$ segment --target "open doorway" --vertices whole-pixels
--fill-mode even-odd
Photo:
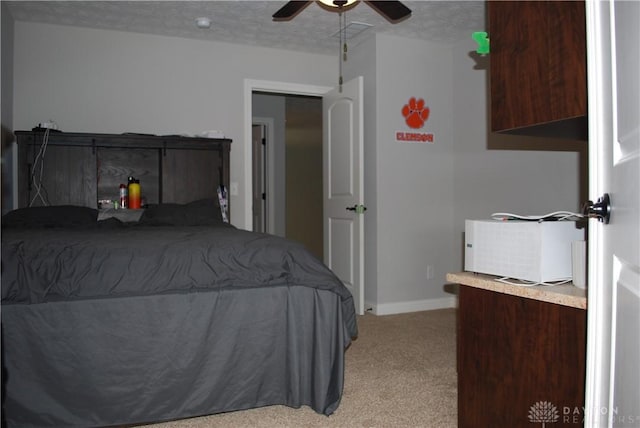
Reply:
[[[363,171],[363,106],[362,102],[363,78],[360,76],[345,83],[339,92],[338,88],[301,84],[244,79],[244,119],[243,162],[245,166],[243,180],[243,193],[240,205],[244,207],[244,224],[247,229],[252,229],[253,216],[251,211],[253,194],[251,138],[252,134],[253,98],[255,91],[270,94],[301,95],[316,97],[322,100],[323,120],[323,153],[329,153],[321,158],[324,164],[323,168],[329,176],[336,175],[336,179],[327,179],[322,185],[323,191],[323,206],[322,223],[329,225],[321,232],[327,235],[323,237],[323,251],[319,256],[329,268],[333,270],[353,294],[358,313],[364,313],[364,216],[349,216],[346,223],[354,223],[352,228],[331,228],[331,217],[344,217],[345,207],[349,210],[356,204],[363,205]],[[334,201],[328,188],[330,183],[340,181],[342,177],[356,177],[349,195],[350,201],[342,197]],[[340,145],[337,151],[330,148],[334,141],[346,141],[347,145]],[[346,229],[350,232],[347,236],[342,233]],[[324,121],[325,111],[328,117]],[[344,162],[349,157],[351,162]],[[349,155],[344,155],[345,149]]]
[[[323,205],[322,182],[322,99],[318,96],[252,91],[252,222],[254,230],[279,235],[302,243],[318,258],[323,259]]]

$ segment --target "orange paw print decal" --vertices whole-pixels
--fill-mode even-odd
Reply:
[[[410,127],[415,129],[422,128],[429,116],[430,110],[428,107],[425,107],[423,99],[419,99],[417,100],[413,97],[411,97],[408,104],[405,104],[402,109],[402,113],[405,118],[406,124]]]

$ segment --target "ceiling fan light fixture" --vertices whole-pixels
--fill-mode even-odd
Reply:
[[[365,0],[366,3],[391,23],[396,24],[410,17],[412,11],[400,1],[396,0]],[[304,1],[300,0],[293,0],[288,2],[272,15],[273,21],[289,21],[315,1],[311,0]],[[317,4],[325,10],[341,14],[346,10],[352,9],[361,1],[357,0],[315,0]]]
[[[316,0],[319,6],[320,6],[324,9],[329,11],[336,12],[348,10],[356,6],[359,2],[359,0]]]

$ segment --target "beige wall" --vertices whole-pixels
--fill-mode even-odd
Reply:
[[[319,98],[297,97],[287,97],[286,104],[287,123],[286,128],[286,237],[303,243],[319,259],[323,260],[323,205],[322,182],[322,102]]]

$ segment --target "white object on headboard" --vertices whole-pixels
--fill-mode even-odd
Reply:
[[[228,223],[229,222],[227,212],[227,191],[223,184],[217,187],[217,192],[221,211],[223,222]]]
[[[225,137],[224,133],[222,131],[214,130],[207,130],[209,131],[204,131],[197,135],[200,137],[205,138],[209,138],[224,139]]]

